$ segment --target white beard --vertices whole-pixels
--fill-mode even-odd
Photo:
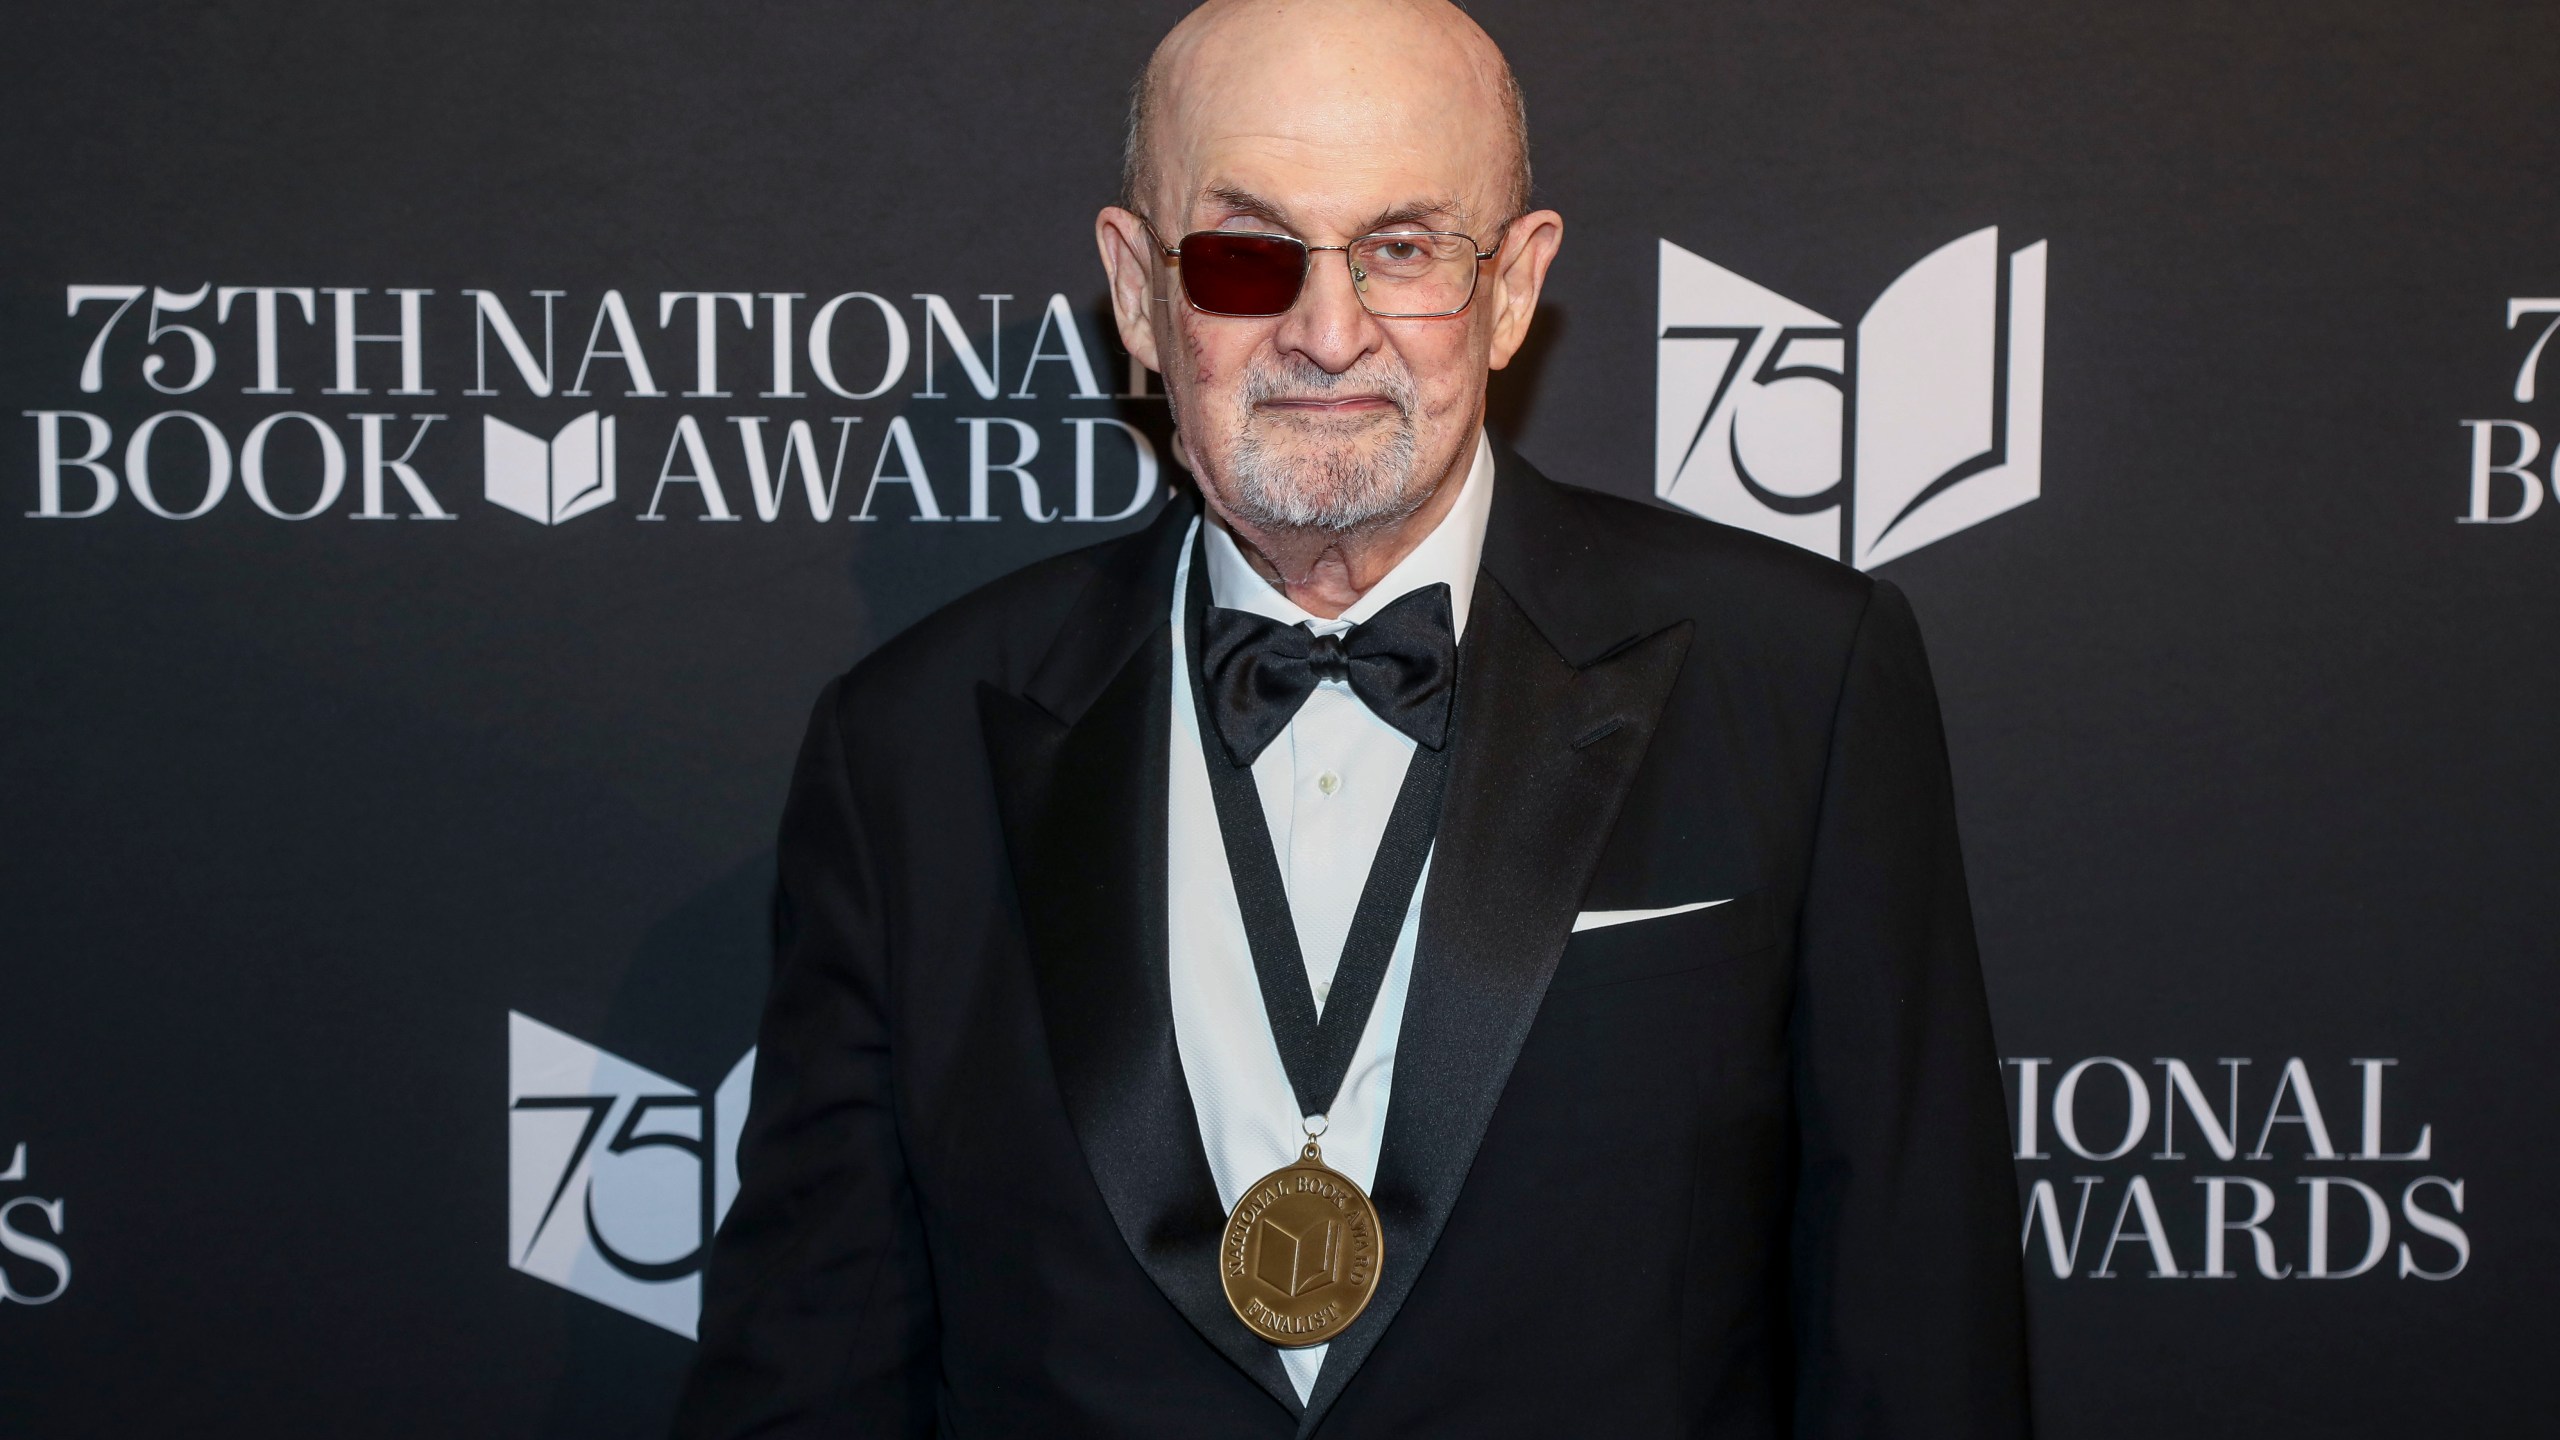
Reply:
[[[1337,376],[1297,358],[1273,364],[1258,361],[1247,373],[1238,399],[1241,418],[1227,458],[1230,504],[1240,520],[1259,529],[1351,533],[1397,521],[1417,511],[1430,494],[1417,475],[1416,386],[1402,365],[1365,363]],[[1348,445],[1328,445],[1324,421],[1279,419],[1259,410],[1261,402],[1280,397],[1303,397],[1345,387],[1378,394],[1395,406],[1396,416],[1386,435]],[[1286,439],[1271,433],[1282,426],[1302,431]]]

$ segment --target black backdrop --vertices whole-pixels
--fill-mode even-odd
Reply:
[[[477,4],[24,4],[0,53],[7,206],[0,277],[0,734],[0,1431],[12,1435],[634,1435],[663,1418],[691,1342],[598,1296],[691,1285],[603,1274],[575,1228],[581,1202],[628,1252],[680,1258],[717,1161],[621,1139],[716,1134],[681,1103],[623,1132],[633,1095],[710,1096],[753,1038],[776,812],[804,708],[822,680],[940,602],[1025,560],[1139,523],[1073,519],[1080,435],[1102,517],[1130,502],[1138,427],[1174,482],[1161,419],[1100,327],[1089,219],[1114,184],[1123,85],[1180,5]],[[2020,1190],[2059,1223],[2027,1240],[2040,1419],[2052,1436],[2529,1434],[2551,1342],[2554,1059],[2556,502],[2506,524],[2553,482],[2493,468],[2560,435],[2560,357],[2518,378],[2560,283],[2560,14],[2546,4],[1478,4],[1530,93],[1542,198],[1570,222],[1537,343],[1498,384],[1497,423],[1550,474],[1629,495],[1653,492],[1660,241],[1669,241],[1829,317],[1856,316],[1924,254],[1983,227],[2048,247],[2041,498],[1885,566],[1918,603],[1939,670],[2001,1050],[2035,1093]],[[162,519],[131,484],[133,435],[171,410],[205,417],[235,475],[201,519]],[[579,1113],[510,1107],[571,1083],[529,1061],[528,1020],[655,1074],[597,1069],[615,1128],[559,1183]],[[826,524],[798,486],[761,520],[742,442],[784,453],[794,419],[844,472]],[[205,495],[209,446],[183,415],[150,429],[148,498],[182,514]],[[542,290],[561,291],[549,397],[474,322],[474,289],[492,292],[539,361]],[[830,351],[843,392],[882,376],[893,309],[911,341],[899,383],[859,401],[822,386],[802,341],[818,306],[845,293]],[[590,411],[617,425],[616,497],[570,515],[596,462],[538,447]],[[338,383],[335,287],[364,335],[400,330],[400,289],[419,290],[417,384],[397,342],[356,342],[354,386]],[[523,1271],[522,1205],[564,1187],[560,1277]],[[501,508],[492,418],[530,433],[536,514]],[[998,466],[1034,433],[1041,524],[1003,468],[969,515],[972,431]],[[613,290],[655,382],[608,355],[565,392]],[[276,297],[273,385],[260,375],[256,294],[187,300],[203,286],[311,288]],[[718,305],[717,384],[699,382],[691,292],[744,294]],[[363,427],[399,457],[425,414],[442,415],[367,502]],[[922,294],[998,364],[981,395]],[[2232,1136],[2224,1158],[2171,1078],[2175,1058]],[[794,379],[775,383],[773,294],[791,294]],[[691,418],[732,522],[710,508],[678,418]],[[2260,1273],[2248,1181],[2281,1279]],[[343,453],[330,497],[318,424]]]

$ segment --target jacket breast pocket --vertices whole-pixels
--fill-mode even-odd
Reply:
[[[1551,995],[1696,970],[1720,959],[1741,957],[1769,947],[1781,938],[1764,891],[1755,890],[1706,908],[1578,931],[1571,936],[1548,988]]]

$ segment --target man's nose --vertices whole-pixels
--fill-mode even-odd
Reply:
[[[1346,251],[1322,250],[1310,254],[1310,270],[1299,300],[1285,316],[1274,340],[1282,350],[1298,352],[1327,372],[1339,374],[1385,343],[1384,330],[1362,305],[1351,271],[1351,256]]]

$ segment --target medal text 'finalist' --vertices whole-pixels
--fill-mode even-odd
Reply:
[[[1373,1294],[1383,1253],[1377,1213],[1366,1195],[1348,1178],[1324,1164],[1319,1144],[1310,1139],[1296,1163],[1269,1174],[1249,1187],[1230,1215],[1221,1242],[1221,1279],[1234,1313],[1261,1338],[1276,1346],[1293,1348],[1325,1343],[1360,1315]]]

